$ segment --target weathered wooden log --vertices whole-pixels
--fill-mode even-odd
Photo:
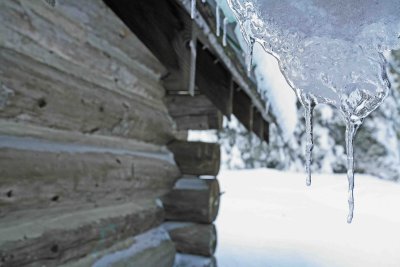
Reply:
[[[184,91],[188,92],[191,75],[191,65],[193,57],[189,47],[190,41],[194,40],[193,31],[193,21],[183,8],[173,1],[163,1],[155,0],[137,1],[121,0],[117,1],[109,0],[104,1],[144,43],[163,64],[167,68],[169,73],[164,77],[165,85],[168,90]]]
[[[108,267],[128,266],[149,267],[169,267],[173,266],[176,253],[174,245],[167,233],[163,228],[159,227],[146,232],[137,236],[130,238],[119,243],[106,250],[94,253],[85,258],[73,263],[63,265],[60,267],[80,267],[85,266]]]
[[[163,197],[162,200],[166,214],[165,216],[167,220],[176,221],[185,221],[203,223],[212,223],[216,218],[218,213],[220,200],[220,190],[218,180],[214,179],[202,179],[194,177],[185,177],[177,181],[172,191]]]
[[[233,103],[233,115],[244,125],[247,130],[252,131],[253,129],[253,113],[254,111],[252,102],[249,96],[243,91],[237,88],[234,90]]]
[[[164,93],[159,80],[160,76],[164,75],[166,70],[147,48],[101,0],[82,2],[78,0],[73,0],[65,2],[60,2],[58,9],[51,9],[39,1],[24,1],[19,0],[10,2],[1,2],[0,16],[4,19],[4,25],[10,26],[1,28],[2,38],[0,42],[3,46],[12,49],[64,72],[83,79],[98,86],[123,93],[130,92],[148,99],[159,99]],[[19,19],[21,15],[26,17],[24,21]],[[10,36],[9,31],[15,32]]]
[[[92,255],[102,251],[121,241],[144,232],[159,225],[164,220],[163,209],[153,200],[143,200],[116,206],[79,211],[56,216],[50,212],[40,217],[32,212],[31,219],[19,222],[6,220],[0,221],[0,257],[2,266],[12,267],[57,266],[70,262],[74,262],[88,255]]]
[[[265,121],[264,122],[264,131],[263,138],[267,144],[268,142],[269,144],[269,123]]]
[[[162,144],[172,140],[174,132],[173,125],[162,100],[165,93],[161,83],[157,67],[145,67],[147,63],[153,66],[157,62],[149,52],[134,56],[144,50],[143,44],[135,38],[117,17],[99,0],[82,3],[74,0],[61,3],[62,7],[53,10],[40,1],[8,1],[0,3],[0,17],[4,23],[0,30],[0,70],[1,110],[0,117],[27,122],[49,127],[83,132],[126,137]],[[81,14],[81,5],[88,6],[85,15],[75,17],[77,13]],[[129,54],[137,48],[137,52]],[[106,27],[100,25],[111,24]]]
[[[170,114],[174,119],[177,124],[178,130],[197,130],[218,129],[222,129],[222,114],[206,96],[202,95],[197,95],[193,96],[187,95],[170,95],[166,97],[166,104],[168,108]]]
[[[221,129],[222,125],[222,116],[219,112],[214,114],[196,115],[197,116],[190,115],[186,116],[174,117],[174,121],[176,122],[177,128],[179,130],[200,130],[217,129]]]
[[[211,257],[209,258],[201,256],[186,254],[182,254],[178,253],[175,258],[174,267],[217,267],[217,261],[215,257]]]
[[[263,119],[261,114],[254,108],[253,115],[253,125],[252,130],[257,137],[262,141],[264,141],[264,125],[265,123]]]
[[[220,167],[220,146],[214,143],[196,142],[174,141],[168,145],[168,149],[174,154],[175,161],[183,174],[196,175],[208,175],[215,176],[218,174]]]
[[[173,242],[175,243],[176,249],[178,252],[188,254],[200,255],[209,257],[213,255],[215,251],[217,243],[217,235],[216,228],[214,224],[202,224],[186,222],[167,222],[162,225],[168,232]]]
[[[64,211],[116,204],[132,201],[144,196],[157,197],[169,191],[179,175],[179,171],[168,151],[158,146],[141,143],[126,139],[97,136],[92,136],[13,123],[0,122],[0,218],[12,218],[11,213],[22,214],[31,209],[37,209],[37,214],[45,213],[49,209]]]
[[[232,112],[232,88],[231,84],[232,78],[229,71],[226,68],[221,62],[216,61],[217,59],[209,50],[203,49],[200,45],[197,50],[196,75],[196,84],[199,88],[201,93],[204,93],[210,100],[224,115],[229,116]]]

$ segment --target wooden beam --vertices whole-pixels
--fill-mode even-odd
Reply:
[[[191,49],[191,41],[196,46],[196,38],[192,20],[187,12],[174,1],[144,0],[137,0],[133,1],[127,0],[104,0],[107,4],[139,38],[152,52],[168,70],[168,74],[164,80],[165,86],[167,90],[178,91],[187,91],[190,86],[190,82],[193,77],[191,70],[195,59]]]
[[[252,131],[253,129],[253,113],[254,111],[251,99],[249,97],[245,92],[238,87],[234,85],[233,102],[233,113],[238,120],[244,125],[247,130]]]
[[[161,227],[157,227],[145,232],[144,233],[127,239],[117,243],[107,249],[94,252],[96,253],[91,253],[83,259],[62,265],[60,267],[104,266],[133,266],[164,267],[169,267],[173,266],[176,254],[175,245],[171,240],[168,234],[168,232]],[[110,228],[110,232],[112,233],[112,228]]]
[[[264,141],[268,144],[270,140],[269,125],[270,124],[266,121],[264,121],[264,132],[263,137]]]
[[[18,213],[21,217],[31,209],[36,209],[36,215],[47,213],[50,209],[67,211],[99,206],[118,204],[122,201],[130,202],[143,197],[157,197],[169,191],[180,174],[178,168],[171,159],[167,150],[161,147],[127,139],[88,135],[74,132],[56,130],[16,123],[0,121],[0,218],[11,218],[13,213]]]
[[[199,29],[198,34],[198,39],[211,50],[214,55],[224,64],[236,81],[251,99],[253,104],[262,115],[264,119],[270,119],[270,116],[266,113],[265,104],[257,90],[255,83],[255,79],[251,79],[247,76],[247,72],[243,56],[242,57],[243,52],[241,48],[234,44],[238,44],[238,42],[234,36],[234,23],[228,25],[228,45],[224,48],[222,44],[222,39],[215,36],[216,29],[215,16],[215,1],[212,1],[205,5],[199,4],[197,6],[197,10],[199,14],[195,19]],[[182,0],[174,0],[177,2],[190,13],[190,1]],[[229,37],[233,39],[230,43]]]
[[[218,58],[214,55],[208,50],[203,48],[203,44],[198,44],[197,54],[196,75],[196,84],[199,88],[201,92],[205,94],[210,100],[224,115],[229,116],[232,112],[232,99],[231,76],[229,72],[221,62],[219,62]]]
[[[264,138],[264,121],[261,114],[254,108],[253,113],[253,125],[252,130],[262,141]]]
[[[218,181],[215,179],[202,179],[195,177],[185,177],[177,181],[172,191],[162,198],[163,205],[165,210],[165,219],[173,221],[181,221],[203,223],[210,224],[216,219],[218,213],[220,200],[220,190]]]
[[[156,103],[134,94],[123,94],[113,89],[109,90],[94,85],[76,77],[57,71],[57,69],[10,50],[0,48],[0,78],[3,85],[11,90],[7,103],[0,113],[1,118],[11,119],[53,128],[63,129],[91,134],[95,133],[139,139],[144,141],[164,144],[173,138],[173,131],[170,119],[161,101]]]
[[[200,142],[196,142],[174,141],[168,145],[168,149],[173,152],[175,160],[182,174],[195,175],[208,175],[215,176],[218,174],[220,166],[220,148],[219,144],[211,143]]]
[[[222,114],[205,95],[198,95],[194,96],[184,95],[168,95],[165,102],[168,108],[170,114],[174,119],[177,124],[178,130],[197,130],[218,129],[222,129]]]
[[[104,250],[121,241],[144,232],[161,224],[164,218],[162,208],[156,202],[142,199],[125,204],[73,212],[57,215],[50,213],[38,217],[36,210],[31,212],[32,219],[19,222],[13,219],[12,223],[4,219],[0,224],[0,253],[2,266],[58,266]]]
[[[213,255],[215,251],[217,243],[217,233],[216,228],[214,224],[202,224],[186,222],[167,222],[162,225],[168,232],[172,240],[175,244],[177,252],[189,254],[200,255],[209,257]]]

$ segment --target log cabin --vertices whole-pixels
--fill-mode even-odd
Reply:
[[[222,46],[222,38],[215,35],[215,1],[197,1],[196,17],[190,18],[190,0],[0,0],[0,266],[149,266],[217,266],[214,254],[217,243],[217,230],[213,224],[218,214],[220,191],[217,178],[221,158],[218,144],[187,141],[188,130],[222,129],[222,117],[236,116],[245,127],[267,142],[269,137],[268,127],[273,118],[266,111],[253,78],[247,76],[241,49],[235,43],[232,24],[228,29],[228,45]]]

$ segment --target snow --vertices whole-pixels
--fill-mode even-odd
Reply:
[[[294,132],[297,122],[296,96],[294,92],[286,81],[280,70],[278,62],[275,58],[263,50],[263,49],[257,42],[254,46],[253,61],[256,66],[254,72],[257,80],[257,84],[260,89],[266,96],[272,111],[275,115],[280,126],[283,129],[284,139],[287,140],[291,138]]]
[[[61,143],[28,137],[20,137],[4,135],[0,135],[0,148],[9,148],[21,150],[30,150],[40,152],[50,152],[57,153],[61,152],[70,153],[108,153],[118,155],[126,155],[144,157],[157,159],[165,161],[171,163],[175,163],[174,158],[172,153],[166,150],[164,151],[153,152],[141,151],[140,150],[134,151],[125,149],[111,148],[91,145],[87,145],[71,143]]]
[[[199,181],[198,177],[194,176],[193,178],[183,178],[178,180],[174,186],[174,189],[185,190],[196,190],[198,191],[207,190],[208,188],[206,183],[203,183]]]
[[[269,54],[257,43],[253,47],[252,63],[254,64],[254,72],[259,90],[265,95],[273,113],[277,119],[279,126],[283,129],[284,139],[287,140],[291,138],[297,123],[296,95],[287,82],[285,78],[280,70],[278,62],[273,56]],[[235,33],[243,50],[245,51],[245,54],[251,54],[247,47],[246,42],[240,32],[240,28],[238,25],[235,29]]]
[[[310,0],[300,0],[296,1],[284,0],[228,0],[228,4],[232,9],[239,24],[241,32],[252,53],[254,40],[260,44],[270,54],[279,60],[279,66],[287,81],[296,93],[299,100],[306,110],[307,134],[306,158],[307,184],[311,184],[311,173],[310,168],[312,144],[312,126],[312,110],[310,106],[318,103],[329,104],[336,107],[344,117],[346,125],[346,144],[349,191],[349,210],[348,222],[352,222],[354,169],[353,150],[353,140],[358,129],[364,119],[381,104],[389,93],[390,85],[386,70],[388,66],[384,53],[400,47],[398,39],[400,26],[400,6],[396,0],[377,1],[373,0],[358,1],[354,0],[337,3],[327,0],[314,1]]]
[[[260,45],[254,44],[254,52],[251,57],[254,64],[255,65],[254,70],[258,88],[264,96],[271,106],[272,107],[272,111],[278,119],[279,125],[283,130],[285,140],[288,140],[292,136],[297,122],[296,109],[296,97],[280,70],[277,60],[272,56],[264,51]],[[226,0],[216,0],[216,11],[217,37],[220,33],[220,16],[222,11],[224,18],[224,23],[231,23],[236,21],[235,17]],[[246,55],[251,54],[249,48],[240,31],[240,27],[238,25],[235,29],[235,34],[238,39],[240,45]]]
[[[312,187],[305,187],[304,182],[304,173],[293,173],[264,169],[257,170],[222,171],[219,176],[221,191],[226,193],[222,196],[219,215],[216,222],[218,231],[218,244],[216,256],[220,267],[233,267],[238,266],[255,267],[276,266],[287,267],[297,266],[328,267],[373,267],[377,266],[398,267],[400,262],[400,214],[399,210],[400,198],[400,185],[370,176],[356,175],[356,201],[355,216],[352,225],[346,223],[346,214],[347,190],[346,175],[314,175]]]
[[[201,256],[185,254],[177,253],[175,258],[174,267],[202,267],[213,266],[212,264],[213,260],[210,258],[205,257]]]
[[[191,142],[199,141],[203,142],[214,143],[218,142],[217,130],[189,130],[188,133],[188,141],[193,141]]]
[[[132,240],[132,244],[129,248],[109,254],[101,258],[94,263],[92,267],[104,267],[116,265],[122,261],[125,262],[121,264],[128,264],[131,257],[144,251],[151,248],[157,247],[163,242],[169,240],[169,236],[167,232],[161,227],[159,227],[148,231],[142,234],[135,236]]]

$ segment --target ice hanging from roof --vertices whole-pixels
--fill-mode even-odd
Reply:
[[[313,112],[315,105],[315,104],[312,98],[308,98],[308,99],[301,100],[305,110],[306,136],[307,140],[306,141],[306,173],[307,177],[306,181],[306,185],[309,186],[311,185],[311,165],[312,161],[313,139]]]
[[[227,44],[227,32],[228,18],[225,17],[223,21],[223,46],[225,47]]]
[[[221,24],[220,19],[221,21],[220,14],[220,8],[218,3],[217,2],[216,9],[216,34],[219,38],[220,34],[220,30]]]
[[[388,50],[400,48],[400,43],[398,38],[400,29],[400,4],[398,0],[341,0],[335,1],[323,0],[227,0],[239,23],[242,33],[248,44],[252,44],[253,40],[261,44],[266,51],[278,59],[281,70],[289,84],[293,88],[308,114],[308,138],[312,137],[311,112],[304,98],[316,104],[322,103],[334,106],[341,111],[347,125],[347,139],[349,198],[350,211],[348,221],[351,222],[353,208],[354,168],[352,141],[358,128],[365,117],[379,106],[389,92],[390,84],[386,75],[386,60],[383,55]],[[311,158],[312,140],[308,140],[306,156]],[[309,164],[311,159],[307,159],[307,171],[309,174]],[[311,181],[308,174],[307,183]]]
[[[196,8],[196,0],[191,0],[191,18],[193,19],[195,18]]]

